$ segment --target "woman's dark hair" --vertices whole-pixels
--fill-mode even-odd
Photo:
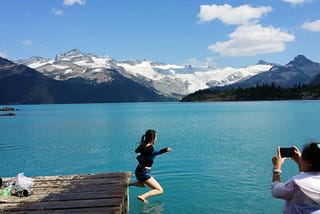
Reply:
[[[135,151],[136,153],[140,153],[143,152],[143,151],[147,144],[153,141],[153,143],[156,137],[156,131],[154,130],[147,130],[145,134],[141,137],[141,143],[140,141],[139,145]]]
[[[313,142],[305,146],[302,152],[302,156],[303,160],[308,161],[310,162],[312,166],[311,165],[310,171],[319,172],[320,172],[320,143],[316,142]]]
[[[144,143],[146,144],[152,141],[156,138],[156,131],[154,130],[147,130],[145,134],[142,136],[141,140],[141,144]]]

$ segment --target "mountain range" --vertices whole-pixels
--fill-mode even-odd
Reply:
[[[121,75],[118,71],[109,69],[105,71],[110,79],[114,80],[98,84],[94,84],[81,78],[72,78],[62,81],[56,80],[22,64],[17,64],[5,59],[0,58],[0,104],[29,104],[52,103],[85,103],[108,102],[134,102],[157,101],[168,101],[168,98],[157,93],[151,88],[142,85],[132,80]]]
[[[283,87],[290,87],[297,84],[308,84],[320,74],[320,64],[312,61],[300,54],[285,66],[260,60],[257,64],[241,68],[234,68],[230,67],[218,68],[207,66],[177,65],[154,62],[146,60],[126,61],[118,61],[109,57],[101,57],[91,54],[85,54],[76,48],[65,53],[56,55],[55,59],[48,59],[40,57],[32,57],[28,59],[12,61],[0,58],[0,103],[6,104],[19,103],[77,103],[100,102],[123,102],[166,101],[178,100],[187,95],[202,89],[217,87],[249,87],[253,85],[275,83]]]
[[[145,60],[127,61],[118,61],[108,57],[99,57],[92,54],[83,54],[80,50],[74,49],[62,54],[58,54],[54,59],[47,59],[39,57],[34,57],[24,60],[17,60],[16,63],[23,64],[40,72],[56,80],[66,80],[74,78],[81,78],[96,84],[109,82],[113,80],[109,76],[109,70],[116,70],[123,76],[133,80],[138,83],[154,89],[156,91],[165,96],[180,99],[181,97],[198,90],[216,86],[222,86],[234,83],[240,80],[245,79],[270,69],[271,65],[263,65],[261,64],[238,69],[229,67],[223,68],[213,68],[209,66],[199,66],[167,64]]]
[[[320,74],[320,64],[312,61],[308,59],[302,55],[298,55],[294,59],[284,66],[276,64],[268,63],[261,61],[258,63],[273,65],[268,71],[260,73],[248,79],[242,80],[236,83],[227,85],[219,88],[223,89],[238,88],[238,87],[243,88],[254,87],[258,85],[271,85],[272,83],[283,88],[290,88],[300,84],[305,84],[314,83]]]

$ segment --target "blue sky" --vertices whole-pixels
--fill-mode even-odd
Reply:
[[[0,41],[0,56],[10,59],[24,59],[34,56],[41,56],[47,58],[54,58],[56,54],[62,53],[75,48],[79,49],[84,53],[91,53],[100,56],[108,56],[117,60],[146,60],[183,65],[188,64],[201,65],[241,67],[254,64],[261,59],[270,62],[285,64],[299,54],[303,54],[313,61],[320,62],[320,0],[235,0],[225,1],[213,0],[209,1],[205,0],[22,0],[0,0],[0,18],[1,22]]]

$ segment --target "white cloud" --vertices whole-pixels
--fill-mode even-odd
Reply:
[[[64,0],[63,3],[63,5],[70,6],[72,6],[77,3],[80,5],[84,5],[86,1],[84,0]]]
[[[305,22],[302,27],[302,28],[307,30],[316,32],[320,32],[320,20],[315,20],[317,21],[309,22]]]
[[[302,4],[308,1],[309,0],[283,0],[283,2],[286,2],[291,4],[294,5]]]
[[[5,52],[0,52],[0,57],[5,58],[7,58],[7,53]]]
[[[189,65],[195,66],[198,67],[207,67],[209,66],[214,67],[216,63],[215,62],[213,58],[211,57],[207,57],[204,61],[200,61],[196,58],[191,58],[187,60],[186,64]]]
[[[223,56],[233,57],[246,56],[250,56],[267,53],[278,52],[285,50],[285,43],[290,42],[295,40],[295,37],[285,32],[280,29],[276,29],[272,26],[268,27],[263,27],[257,23],[253,25],[243,25],[238,27],[233,33],[229,34],[230,40],[225,42],[218,42],[208,47],[212,52],[216,52]]]
[[[52,11],[53,14],[57,16],[61,16],[65,14],[64,13],[62,10],[53,8]]]
[[[237,7],[233,8],[233,7],[227,4],[223,4],[225,5],[201,5],[200,8],[200,12],[198,15],[199,19],[200,17],[200,22],[209,22],[215,19],[219,19],[221,21],[226,24],[235,25],[246,24],[250,22],[253,22],[259,19],[264,15],[272,11],[272,8],[268,6],[259,7],[255,8],[248,5],[244,5]]]
[[[21,44],[27,46],[32,44],[32,41],[30,40],[24,40],[26,41],[22,41]]]

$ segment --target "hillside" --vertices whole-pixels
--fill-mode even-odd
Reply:
[[[116,70],[108,70],[108,74],[113,81],[104,83],[95,83],[79,78],[71,78],[67,80],[55,80],[33,69],[26,66],[17,64],[5,59],[0,58],[0,104],[30,104],[53,103],[86,103],[109,102],[131,102],[154,101],[168,101],[170,99],[159,94],[149,87],[141,85],[134,81],[121,75]]]
[[[182,98],[181,102],[200,101],[233,101],[256,100],[298,100],[319,99],[320,71],[320,64],[312,61],[302,55],[298,55],[294,59],[284,66],[276,64],[273,64],[271,69],[265,72],[260,73],[242,81],[222,87],[214,87],[204,90],[200,90]],[[272,64],[263,61],[258,62],[260,63],[265,64]]]
[[[239,88],[220,90],[212,89],[200,90],[181,99],[181,102],[200,102],[223,101],[250,101],[283,100],[313,100],[320,99],[320,85],[301,85],[290,88],[282,88],[273,84],[267,85],[251,87],[243,89]]]

